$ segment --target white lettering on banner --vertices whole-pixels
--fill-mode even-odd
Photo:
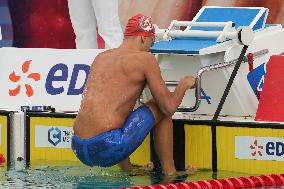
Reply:
[[[81,96],[90,70],[90,66],[98,53],[103,52],[103,49],[50,49],[34,49],[2,48],[0,50],[1,63],[0,72],[1,91],[0,96],[0,107],[11,109],[20,109],[21,106],[52,106],[58,110],[75,111],[79,110],[81,100]]]
[[[60,148],[71,148],[71,138],[73,135],[73,129],[72,127],[62,126],[52,126],[36,125],[35,128],[35,147],[41,147]]]
[[[2,124],[0,124],[0,146],[2,143]]]
[[[248,136],[236,136],[235,139],[235,158],[240,159],[245,159],[264,160],[269,160],[284,161],[284,138],[261,137]]]

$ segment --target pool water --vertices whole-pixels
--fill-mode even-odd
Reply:
[[[158,173],[136,169],[130,175],[122,171],[116,166],[109,168],[101,168],[97,167],[91,168],[79,165],[73,165],[67,162],[53,162],[53,165],[35,165],[28,166],[23,162],[17,162],[16,164],[0,167],[0,188],[58,188],[62,189],[67,188],[98,188],[102,189],[107,188],[114,188],[151,185],[161,183],[186,182],[201,180],[208,180],[213,178],[216,179],[233,177],[250,176],[246,174],[220,171],[216,174],[214,174],[209,170],[200,170],[195,173],[175,178],[166,178],[162,175]]]

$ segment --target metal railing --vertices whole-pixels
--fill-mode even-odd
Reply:
[[[178,107],[177,112],[192,112],[196,111],[199,107],[201,103],[201,94],[202,86],[201,88],[202,75],[206,72],[219,69],[224,68],[235,65],[237,63],[237,59],[235,59],[228,62],[225,62],[212,65],[201,68],[198,72],[196,77],[195,90],[195,103],[192,107],[186,106],[182,106]],[[256,58],[258,58],[269,53],[268,49],[264,49],[253,53],[253,57]],[[165,82],[168,87],[175,87],[178,85],[179,81],[167,81]],[[242,63],[248,62],[247,61],[247,57],[244,57]],[[144,103],[141,97],[140,96],[139,102],[143,104]]]

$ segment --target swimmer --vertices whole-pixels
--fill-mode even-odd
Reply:
[[[155,33],[153,24],[148,17],[141,14],[139,14],[129,19],[125,29],[123,42],[119,48],[108,50],[98,55],[91,66],[83,97],[79,111],[74,123],[74,135],[72,138],[72,148],[75,154],[81,162],[89,166],[101,166],[106,167],[118,164],[124,170],[131,170],[131,165],[129,157],[141,144],[153,127],[154,135],[154,146],[161,163],[162,172],[166,175],[172,175],[176,174],[173,157],[173,133],[172,116],[181,102],[185,94],[186,90],[194,88],[195,82],[195,78],[191,76],[187,76],[181,79],[174,92],[170,92],[162,78],[159,66],[153,54],[148,52],[153,42]],[[135,105],[146,84],[148,85],[153,97],[153,99],[133,111]]]

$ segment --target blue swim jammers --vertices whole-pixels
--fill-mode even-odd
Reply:
[[[149,108],[145,105],[138,108],[131,113],[126,120],[124,124],[123,128],[111,130],[100,134],[92,138],[82,139],[74,135],[72,138],[72,148],[75,154],[82,163],[89,166],[101,166],[105,167],[114,165],[120,162],[125,159],[137,149],[142,143],[145,138],[152,128],[154,124],[154,118],[153,114]]]

